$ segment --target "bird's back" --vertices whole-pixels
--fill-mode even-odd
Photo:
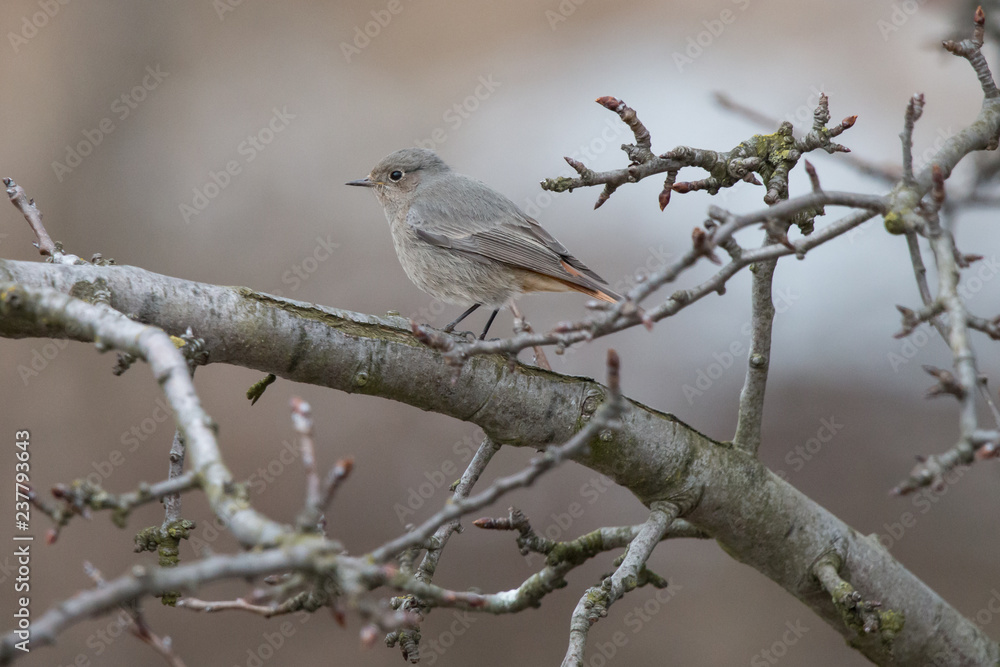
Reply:
[[[609,293],[602,278],[577,259],[560,243],[507,197],[479,181],[453,172],[434,176],[421,185],[420,195],[411,206],[409,221],[429,242],[458,251],[478,255],[593,290]]]

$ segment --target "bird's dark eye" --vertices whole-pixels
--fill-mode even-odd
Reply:
[[[394,170],[389,174],[390,180],[395,182],[399,181],[403,176],[403,172],[399,170]]]

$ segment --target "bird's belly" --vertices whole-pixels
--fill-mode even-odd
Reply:
[[[434,297],[450,304],[467,306],[475,304],[498,308],[522,291],[522,272],[490,260],[480,261],[456,251],[430,245],[407,229],[399,230],[393,229],[393,239],[398,258],[406,274],[417,287]]]

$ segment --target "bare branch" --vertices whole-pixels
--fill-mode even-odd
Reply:
[[[775,311],[772,299],[772,283],[777,260],[769,260],[752,265],[751,270],[753,275],[751,293],[752,316],[751,321],[751,338],[746,377],[740,397],[737,428],[733,439],[734,445],[755,455],[760,447],[766,385],[770,363],[772,330]],[[769,235],[765,240],[765,246],[774,244]]]
[[[609,96],[598,97],[596,101],[606,108],[617,113],[623,122],[626,123],[633,132],[636,140],[636,147],[641,150],[650,151],[651,147],[651,140],[650,133],[638,118],[635,111],[626,105],[624,101]]]
[[[781,121],[737,101],[724,92],[719,91],[714,94],[715,101],[724,109],[745,117],[749,121],[762,127],[770,128],[777,127]],[[852,153],[841,156],[840,160],[846,163],[864,175],[876,178],[891,184],[896,182],[900,177],[899,171],[891,165],[878,164]],[[801,131],[795,130],[794,135],[797,139],[802,135]]]
[[[168,480],[174,480],[184,478],[183,467],[184,469],[185,451],[183,436],[179,430],[175,430],[169,454]],[[165,527],[169,524],[181,519],[182,504],[180,491],[164,495],[163,500],[165,512],[163,526]]]
[[[923,261],[916,233],[911,231],[906,234],[907,243],[918,289],[925,308],[944,311],[943,304],[937,305],[931,294],[926,275],[927,271]],[[929,320],[944,340],[948,338],[944,326],[935,315],[939,313],[934,313]]]
[[[101,487],[84,479],[77,480],[68,485],[58,484],[52,490],[52,494],[62,505],[49,504],[33,490],[29,493],[29,498],[33,505],[53,520],[56,524],[48,539],[50,543],[56,540],[61,529],[76,515],[88,516],[89,510],[112,510],[112,522],[123,528],[132,509],[156,500],[160,500],[193,488],[200,487],[200,480],[192,470],[177,477],[152,484],[140,484],[137,490],[121,494],[113,494],[106,491]]]
[[[453,533],[461,529],[460,520],[456,518],[441,525],[430,539],[424,556],[414,575],[415,580],[429,584],[434,576],[445,546]],[[455,502],[467,498],[472,488],[501,446],[486,437],[455,487],[451,502]],[[391,647],[398,643],[405,659],[415,663],[419,660],[419,627],[408,629],[395,629],[386,636],[386,644]],[[393,606],[415,614],[421,621],[428,605],[427,601],[410,595],[408,598],[394,598],[390,601]],[[406,568],[405,576],[410,576],[410,568]]]
[[[602,582],[601,586],[588,589],[575,608],[571,618],[569,647],[562,663],[563,667],[581,667],[584,663],[584,649],[589,628],[602,617],[606,616],[611,605],[638,585],[640,572],[655,547],[660,541],[679,512],[679,508],[671,503],[659,501],[652,504],[650,515],[632,542],[622,562],[613,575]]]
[[[897,305],[897,310],[901,313],[903,322],[901,331],[894,334],[894,338],[903,338],[911,334],[917,327],[926,322],[931,322],[938,326],[940,325],[936,317],[944,311],[944,306],[938,301],[934,301],[917,311],[911,309],[903,306]]]
[[[945,199],[943,170],[936,164],[932,166],[932,203],[923,207],[924,229],[936,262],[938,271],[938,294],[936,302],[928,303],[930,310],[941,309],[948,315],[947,326],[939,323],[935,325],[948,344],[953,357],[955,373],[940,369],[924,367],[939,380],[928,396],[951,394],[960,402],[959,429],[959,442],[945,455],[928,457],[920,460],[907,479],[892,491],[897,494],[908,493],[923,485],[931,484],[939,488],[943,485],[942,474],[959,464],[971,464],[975,459],[976,449],[985,446],[996,448],[996,438],[983,436],[979,426],[976,408],[976,396],[979,385],[979,375],[968,332],[969,315],[958,289],[961,264],[966,263],[956,248],[953,233],[941,225],[938,213]],[[929,289],[924,281],[923,266],[913,232],[908,232],[908,242],[921,295],[925,302],[929,299]],[[977,13],[977,31],[981,34],[981,27]]]
[[[237,577],[257,576],[294,568],[306,570],[312,568],[326,555],[340,551],[340,546],[317,540],[304,541],[278,549],[242,553],[230,556],[214,556],[172,568],[146,568],[138,565],[132,568],[132,574],[108,582],[100,587],[81,592],[53,607],[35,619],[32,625],[32,648],[51,644],[63,630],[81,620],[113,610],[124,601],[167,591],[196,587],[215,580]],[[5,664],[18,654],[13,647],[15,638],[9,633],[0,645],[0,664]]]
[[[994,80],[988,64],[981,50],[984,43],[984,38],[986,18],[981,6],[975,11],[973,34],[971,38],[957,42],[950,40],[943,42],[944,48],[953,54],[967,59],[980,80],[985,99],[993,99],[1000,97],[1000,93]],[[995,142],[992,149],[997,149]]]
[[[451,591],[396,573],[384,572],[372,582],[395,587],[420,597],[429,605],[443,607],[456,607],[494,614],[513,613],[539,606],[544,596],[566,586],[565,575],[600,554],[628,546],[634,542],[643,529],[644,525],[598,529],[567,542],[551,542],[546,552],[546,566],[512,590],[486,594]],[[706,534],[683,521],[678,527],[669,529],[662,539],[670,537],[684,537],[707,538]]]
[[[881,643],[887,647],[886,653],[891,654],[892,643],[904,625],[895,616],[883,616],[880,602],[864,600],[861,594],[838,575],[842,560],[835,554],[828,554],[819,559],[812,569],[813,575],[830,596],[833,603],[849,621],[848,625],[855,626],[864,635],[876,635]]]
[[[330,506],[337,491],[342,483],[350,474],[353,469],[354,463],[353,458],[339,459],[335,464],[328,472],[323,482],[321,496],[321,503],[320,507],[324,510]]]
[[[902,158],[903,172],[903,181],[911,185],[914,181],[912,151],[913,142],[912,137],[913,132],[916,121],[921,117],[924,105],[924,95],[919,93],[913,95],[908,103],[904,119],[904,129],[899,135],[902,143],[903,159]]]
[[[316,468],[316,458],[313,440],[313,421],[311,415],[311,406],[305,401],[297,396],[290,399],[291,412],[293,428],[299,437],[299,446],[306,479],[304,504],[296,523],[301,531],[317,531],[322,518],[323,510],[323,500],[319,475]]]
[[[452,498],[452,503],[467,498],[472,488],[478,480],[493,457],[500,450],[500,445],[487,437],[483,441],[470,462],[454,490]],[[443,550],[451,535],[460,528],[460,522],[457,518],[440,526],[431,539],[430,544],[416,574],[418,580],[430,582],[434,575]]]
[[[4,178],[3,182],[7,189],[7,194],[14,206],[18,208],[24,216],[38,240],[34,245],[38,248],[41,255],[52,257],[54,262],[58,257],[61,261],[61,252],[48,234],[42,222],[42,215],[34,200],[28,198],[22,187],[18,185],[10,178]]]
[[[556,562],[567,560],[578,560],[577,556],[567,557],[579,545],[590,540],[597,540],[604,545],[617,544],[624,546],[630,543],[638,534],[642,526],[638,525],[601,528],[570,542],[556,542],[536,533],[525,515],[520,510],[511,507],[507,517],[497,518],[485,517],[472,522],[476,527],[486,530],[498,530],[519,531],[517,542],[522,554],[536,553],[548,556],[554,553],[552,560]],[[663,539],[689,538],[706,539],[711,535],[682,519],[675,519],[664,535]]]
[[[805,159],[803,161],[804,167],[809,177],[813,192],[816,193],[821,193],[822,189],[816,169],[809,160]]]
[[[0,319],[23,325],[43,320],[49,328],[54,327],[72,332],[76,339],[98,341],[102,348],[112,347],[146,359],[175,413],[175,417],[192,459],[192,466],[217,516],[226,518],[235,537],[246,545],[274,544],[287,535],[287,528],[259,514],[248,507],[245,499],[236,497],[230,488],[233,477],[222,461],[209,416],[203,410],[192,383],[187,363],[170,338],[162,330],[132,321],[117,311],[103,304],[92,305],[52,289],[0,283]]]
[[[172,643],[169,637],[162,638],[152,632],[142,612],[142,608],[137,600],[123,602],[120,606],[122,612],[130,619],[129,628],[131,634],[150,646],[172,667],[185,667],[184,661],[173,651]],[[85,573],[93,580],[98,587],[103,587],[106,583],[100,571],[86,560],[83,565]]]
[[[252,604],[243,598],[224,601],[207,601],[189,597],[178,600],[176,607],[185,608],[195,611],[210,613],[235,610],[244,611],[267,618],[290,613],[301,608],[293,604],[269,605]]]

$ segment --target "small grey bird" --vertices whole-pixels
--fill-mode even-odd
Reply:
[[[443,330],[450,332],[481,305],[494,309],[479,339],[484,339],[500,308],[520,294],[535,291],[577,291],[610,303],[621,299],[602,278],[569,253],[567,249],[509,199],[479,181],[453,172],[431,149],[407,148],[388,155],[364,178],[346,184],[372,188],[387,217],[399,261],[410,280],[423,291],[446,303],[470,307]]]

